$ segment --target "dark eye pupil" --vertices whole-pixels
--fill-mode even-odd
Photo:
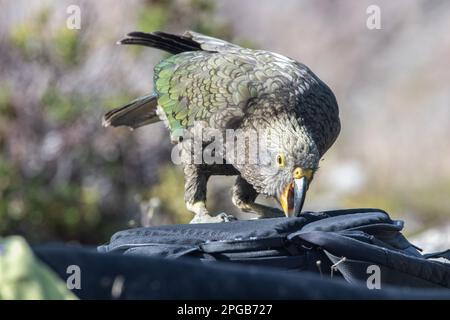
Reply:
[[[278,164],[282,164],[282,161],[281,156],[277,156],[277,160]]]

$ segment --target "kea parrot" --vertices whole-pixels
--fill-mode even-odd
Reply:
[[[270,51],[249,49],[215,38],[188,30],[182,36],[161,32],[132,32],[117,44],[146,46],[163,50],[171,54],[154,66],[154,89],[152,93],[106,113],[103,118],[103,126],[126,126],[132,129],[161,121],[165,123],[171,133],[172,141],[181,150],[180,154],[193,154],[192,137],[199,137],[198,128],[217,131],[225,136],[229,129],[244,133],[254,132],[267,137],[268,141],[256,156],[248,151],[255,144],[246,139],[241,150],[227,142],[229,150],[212,152],[215,158],[223,158],[222,162],[192,161],[191,157],[181,156],[185,180],[185,201],[187,209],[196,214],[190,223],[203,223],[228,221],[236,219],[227,213],[211,214],[206,207],[207,181],[211,175],[237,175],[232,191],[232,202],[240,210],[253,213],[256,218],[265,218],[297,215],[301,213],[307,190],[318,168],[320,159],[336,140],[341,128],[337,101],[331,89],[305,65],[290,58]],[[254,202],[259,194],[276,199],[283,210]],[[204,151],[211,141],[201,136],[202,142],[196,152]],[[234,161],[238,154],[250,157],[245,161]]]

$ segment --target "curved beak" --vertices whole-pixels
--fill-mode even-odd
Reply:
[[[300,214],[303,207],[306,195],[306,193],[308,189],[308,179],[305,177],[303,177],[299,179],[294,179],[294,215]]]
[[[279,197],[279,201],[281,205],[286,216],[290,216],[300,214],[305,201],[306,193],[308,189],[308,177],[302,177],[300,178],[294,179],[294,182],[287,185],[285,189]]]

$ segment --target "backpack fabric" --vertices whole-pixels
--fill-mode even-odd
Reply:
[[[374,273],[379,273],[379,278],[373,284],[382,286],[387,285],[426,288],[450,288],[450,264],[429,259],[446,256],[446,252],[432,254],[425,256],[402,235],[403,222],[391,219],[387,213],[378,209],[349,209],[320,212],[307,212],[295,217],[240,221],[217,224],[166,225],[162,226],[130,229],[118,232],[112,236],[109,244],[98,247],[98,251],[121,253],[126,255],[157,256],[171,259],[186,258],[197,259],[204,263],[213,263],[217,261],[277,268],[289,272],[302,272],[306,271],[318,273],[327,278],[340,277],[351,283],[368,283]]]
[[[208,300],[232,300],[249,299],[256,300],[327,299],[345,299],[349,300],[368,299],[424,299],[437,300],[450,299],[450,290],[432,289],[421,289],[382,287],[378,290],[369,290],[365,287],[353,285],[342,279],[331,279],[309,272],[281,272],[280,269],[217,262],[205,264],[196,259],[170,259],[159,257],[111,253],[107,254],[99,253],[93,248],[62,244],[46,244],[33,247],[33,251],[36,258],[50,268],[64,283],[72,281],[73,274],[67,272],[68,266],[75,265],[81,269],[80,287],[70,290],[80,299],[146,299],[191,300],[195,299]],[[17,286],[21,287],[21,282],[17,281]]]

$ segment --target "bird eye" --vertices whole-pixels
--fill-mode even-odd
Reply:
[[[284,167],[285,165],[285,158],[284,154],[278,154],[276,160],[278,166],[280,167]]]

